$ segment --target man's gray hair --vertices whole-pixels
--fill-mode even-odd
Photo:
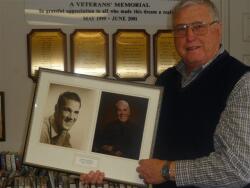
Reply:
[[[129,103],[125,100],[118,100],[115,104],[116,108],[118,108],[118,106],[123,105],[127,106],[129,110],[130,108],[130,107]]]
[[[182,0],[174,7],[173,12],[173,19],[174,19],[176,14],[183,8],[187,6],[196,5],[204,5],[208,7],[210,11],[211,17],[212,17],[214,21],[219,21],[220,19],[218,10],[214,3],[210,0]]]

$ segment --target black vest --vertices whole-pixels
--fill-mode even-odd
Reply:
[[[154,156],[156,158],[167,160],[182,160],[193,159],[205,156],[214,151],[213,136],[216,126],[226,105],[227,99],[233,88],[236,83],[245,72],[250,68],[231,57],[226,51],[220,55],[201,72],[196,79],[187,86],[181,89],[181,74],[174,68],[170,68],[161,74],[156,84],[164,87],[164,95],[162,103],[157,135],[155,147]],[[161,186],[168,188],[175,187],[174,183],[167,183]]]

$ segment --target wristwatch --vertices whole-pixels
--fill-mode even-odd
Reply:
[[[166,161],[163,166],[161,170],[161,174],[164,179],[168,181],[169,179],[170,181],[170,169],[169,169],[167,161]]]

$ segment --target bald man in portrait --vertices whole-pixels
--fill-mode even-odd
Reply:
[[[142,134],[142,130],[140,130],[138,126],[131,120],[131,111],[129,103],[125,100],[119,100],[115,103],[116,115],[116,119],[106,125],[104,125],[102,130],[97,135],[96,142],[94,143],[96,152],[122,157],[134,159],[138,159],[139,158],[141,142]]]

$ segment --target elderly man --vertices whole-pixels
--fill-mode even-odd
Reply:
[[[96,151],[98,152],[116,156],[134,159],[138,159],[139,157],[142,133],[139,130],[137,125],[132,122],[130,118],[131,114],[131,110],[128,102],[124,100],[119,100],[115,103],[116,115],[116,119],[113,121],[104,126],[104,127],[98,136],[96,145],[98,145],[97,148],[100,148]]]
[[[164,72],[157,81],[157,85],[163,86],[166,91],[162,105],[161,114],[154,155],[155,159],[141,160],[140,165],[137,170],[146,183],[159,184],[157,187],[163,187],[167,188],[179,186],[200,187],[243,187],[250,182],[250,139],[249,135],[250,131],[250,75],[248,67],[232,57],[223,48],[221,44],[222,28],[216,8],[210,0],[182,0],[177,5],[173,11],[173,32],[175,39],[175,44],[177,51],[182,58],[181,62],[174,67]]]
[[[154,159],[148,159],[140,160],[137,171],[142,179],[147,183],[153,184],[153,187],[173,188],[183,186],[191,188],[198,187],[227,187],[234,188],[247,186],[250,182],[250,72],[250,68],[229,55],[223,48],[221,44],[222,27],[215,5],[209,0],[180,0],[173,11],[173,34],[175,38],[175,43],[176,49],[181,57],[181,61],[174,67],[167,70],[161,74],[156,83],[158,85],[163,86],[166,91],[163,98],[158,130],[156,140],[154,155]],[[83,182],[101,182],[104,176],[102,172],[96,171],[80,177]]]

